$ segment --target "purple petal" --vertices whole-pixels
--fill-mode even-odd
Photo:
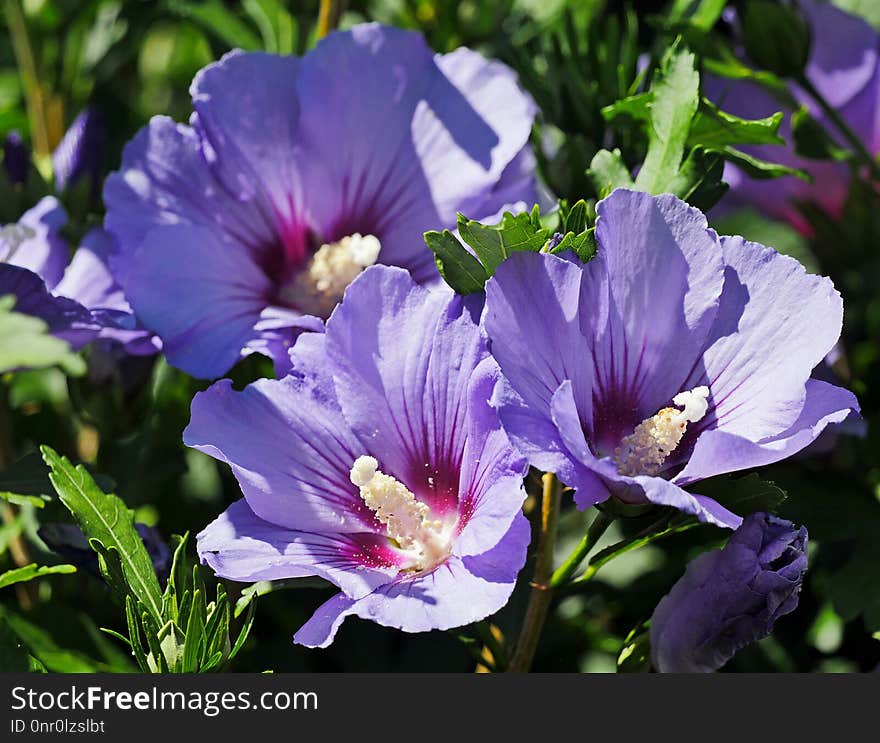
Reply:
[[[69,258],[69,250],[67,242],[57,233],[67,222],[67,215],[60,203],[55,197],[47,196],[42,198],[38,204],[23,214],[18,223],[4,227],[0,233],[0,260],[6,263],[26,268],[40,276],[51,290],[61,280]]]
[[[462,558],[454,556],[430,573],[413,578],[403,578],[381,587],[364,598],[355,601],[340,594],[322,605],[313,616],[295,635],[294,642],[310,647],[326,647],[332,642],[338,628],[347,616],[354,615],[409,632],[423,632],[435,629],[448,629],[481,620],[503,607],[512,592],[517,576],[524,563],[530,532],[527,520],[520,514],[514,521],[506,536],[492,549],[482,555]]]
[[[17,266],[0,263],[0,296],[12,295],[17,299],[12,311],[37,317],[46,323],[51,334],[68,342],[73,350],[77,350],[95,338],[98,330],[89,311],[73,300],[50,294],[42,279],[30,270]]]
[[[340,534],[317,534],[288,529],[263,520],[255,514],[243,498],[234,503],[219,517],[205,528],[197,537],[197,547],[200,558],[219,576],[241,582],[317,576],[332,582],[351,598],[361,598],[392,579],[399,571],[398,559],[385,538],[372,533]]]
[[[336,239],[354,231],[375,233],[382,242],[381,262],[408,268],[419,281],[436,274],[433,258],[419,238],[425,230],[454,225],[457,212],[482,205],[506,168],[527,142],[534,111],[533,103],[517,86],[511,70],[465,50],[435,58],[420,34],[369,24],[326,37],[303,61],[297,84],[300,99],[310,103],[303,107],[299,135],[303,150],[309,153],[304,181],[317,198],[309,198],[310,211],[324,239]],[[514,200],[532,197],[533,186],[529,184]]]
[[[700,366],[696,367],[685,387],[691,388],[708,383],[711,393],[709,414],[694,427],[694,432],[715,428],[755,441],[782,433],[795,422],[803,406],[805,384],[812,371],[839,339],[842,321],[842,300],[829,279],[809,274],[798,262],[771,249],[736,237],[724,237],[722,241],[726,266],[722,301]]]
[[[302,203],[303,193],[298,162],[307,156],[296,143],[301,101],[296,92],[297,80],[301,62],[297,57],[257,53],[244,53],[239,50],[228,53],[218,62],[207,66],[196,75],[190,89],[196,114],[194,123],[209,151],[212,171],[225,190],[239,202],[246,203],[267,221],[275,238],[272,242],[281,242],[289,258],[295,261],[303,260],[307,248]]]
[[[268,280],[248,253],[222,239],[211,229],[181,224],[152,230],[134,253],[117,262],[125,270],[117,273],[127,296],[143,324],[163,338],[164,351],[170,363],[195,376],[210,378],[223,374],[241,357],[241,349],[258,334],[254,329],[266,304],[265,297],[271,288]]]
[[[804,0],[800,4],[808,19],[812,33],[810,57],[806,70],[806,75],[832,107],[840,108],[862,90],[875,73],[880,57],[878,33],[864,19],[837,8],[831,3]]]
[[[702,213],[671,195],[652,196],[643,193],[618,189],[597,205],[597,228],[598,256],[583,269],[591,287],[591,307],[584,319],[593,323],[596,399],[594,439],[615,442],[621,431],[602,421],[604,417],[626,422],[631,427],[670,404],[672,397],[686,387],[685,382],[699,355],[716,313],[723,280],[722,250],[715,232],[709,229]]]
[[[218,183],[211,170],[200,140],[193,130],[166,117],[155,117],[125,146],[121,168],[106,179],[103,196],[107,207],[105,226],[118,240],[121,252],[126,255],[140,247],[148,232],[161,226],[183,223],[212,227],[239,243],[245,251],[261,257],[278,242],[273,225],[249,202],[241,202],[232,197]]]
[[[405,270],[376,265],[366,270],[349,288],[328,322],[325,335],[340,404],[346,419],[369,451],[378,459],[381,469],[406,484],[418,499],[428,504],[439,517],[456,509],[460,493],[460,473],[467,432],[467,387],[475,369],[487,353],[474,316],[476,307],[470,302],[448,292],[432,292],[416,284]]]
[[[465,523],[455,542],[455,553],[460,556],[484,553],[487,545],[497,544],[508,531],[515,516],[519,513],[526,496],[522,480],[528,468],[526,461],[515,454],[507,437],[500,425],[496,412],[490,405],[490,397],[501,373],[493,359],[487,357],[475,368],[468,392],[468,430],[462,462],[460,479],[463,496],[459,504],[459,510]]]
[[[233,391],[230,380],[222,380],[193,398],[191,422],[184,432],[184,443],[230,465],[250,506],[259,517],[278,525],[305,531],[330,532],[355,532],[369,530],[374,523],[373,515],[362,502],[357,489],[349,480],[350,469],[356,458],[364,453],[361,445],[351,432],[334,399],[328,396],[325,384],[308,376],[295,373],[281,380],[259,380],[240,392]]]
[[[809,380],[806,384],[806,398],[798,417],[787,430],[780,434],[756,442],[722,429],[709,430],[702,433],[698,438],[685,469],[674,480],[679,483],[685,484],[720,474],[766,465],[786,458],[800,451],[814,441],[828,425],[841,422],[860,409],[852,392],[819,380]]]

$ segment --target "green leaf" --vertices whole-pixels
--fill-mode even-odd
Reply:
[[[571,207],[566,215],[562,231],[565,233],[571,233],[575,235],[579,235],[588,229],[588,209],[587,204],[582,198]]]
[[[16,583],[26,582],[46,575],[57,574],[68,574],[76,572],[76,567],[69,564],[63,564],[48,566],[39,566],[34,563],[0,574],[0,589]]]
[[[630,632],[626,639],[617,659],[617,668],[619,673],[644,673],[649,672],[651,667],[650,648],[650,637],[648,631],[642,627],[638,627]]]
[[[295,51],[296,25],[294,18],[287,11],[279,0],[243,0],[242,5],[245,11],[251,18],[259,30],[263,40],[263,47],[266,51],[279,54],[290,54]]]
[[[673,47],[665,56],[652,87],[652,101],[647,155],[636,179],[636,187],[653,194],[664,192],[667,181],[678,173],[683,157],[692,121],[699,103],[699,75],[695,68],[695,58],[691,52]]]
[[[6,608],[0,607],[0,625],[5,621],[29,652],[50,672],[59,673],[91,673],[107,671],[106,665],[80,652],[61,648],[46,630]]]
[[[739,515],[743,516],[758,511],[774,513],[786,499],[787,494],[773,483],[762,479],[759,475],[753,473],[744,477],[736,478],[716,478],[700,483],[700,493],[713,499],[726,508]]]
[[[692,124],[688,138],[688,146],[692,147],[701,146],[708,150],[721,148],[728,145],[745,145],[776,144],[785,145],[785,140],[777,133],[784,114],[778,112],[766,118],[750,120],[741,118],[721,110],[706,99],[702,99],[699,110]]]
[[[717,203],[727,191],[729,187],[723,180],[724,164],[723,157],[715,153],[706,152],[702,147],[694,147],[688,156],[677,175],[669,184],[669,191],[684,200],[705,212]]]
[[[618,187],[629,188],[634,186],[630,173],[622,159],[620,151],[616,149],[612,151],[599,150],[594,157],[587,172],[600,198],[604,198]]]
[[[86,365],[82,358],[72,352],[69,345],[64,341],[49,334],[48,325],[41,319],[12,311],[16,300],[11,296],[0,297],[0,373],[23,368],[41,368],[58,366],[71,376],[82,375],[86,370]]]
[[[516,214],[505,212],[500,223],[496,225],[484,225],[460,215],[458,219],[458,229],[462,239],[471,248],[482,263],[487,273],[491,276],[499,265],[514,252],[525,251],[537,252],[545,245],[550,235],[550,230],[542,226],[533,214],[524,213]]]
[[[805,157],[813,159],[844,161],[851,158],[852,153],[844,148],[839,147],[829,135],[825,127],[813,118],[805,107],[801,107],[791,116],[792,134],[796,152]]]
[[[37,508],[42,508],[49,499],[47,495],[54,491],[48,476],[48,471],[38,452],[33,452],[17,460],[0,472],[0,498],[17,505],[29,504]]]
[[[441,232],[431,231],[424,234],[425,242],[434,254],[436,263],[440,272],[444,279],[458,294],[465,295],[483,291],[488,275],[482,264],[472,255],[468,251],[448,229]]]
[[[675,0],[669,12],[669,19],[672,24],[685,23],[698,30],[705,32],[710,30],[715,25],[727,3],[726,0]]]
[[[880,592],[877,587],[877,577],[880,573],[880,556],[871,540],[861,540],[847,563],[840,569],[834,572],[829,583],[831,599],[835,609],[844,621],[850,621],[861,615],[868,632],[880,631]]]
[[[125,580],[129,589],[159,623],[162,617],[162,600],[160,587],[153,565],[141,538],[134,527],[133,515],[121,500],[114,495],[106,494],[98,488],[88,471],[83,466],[74,467],[66,457],[61,457],[47,445],[40,448],[44,458],[51,471],[50,478],[63,504],[70,510],[86,537],[91,540],[96,540],[109,550],[114,549],[118,551]]]
[[[810,175],[803,170],[764,160],[748,154],[732,147],[728,146],[717,151],[727,160],[738,165],[752,177],[762,179],[775,178],[783,176],[794,176],[806,181],[811,181]]]
[[[249,51],[261,50],[262,46],[260,37],[241,21],[234,10],[226,8],[221,0],[209,0],[205,2],[174,2],[169,4],[169,9],[183,17],[191,19],[197,23],[233,48],[239,48]]]

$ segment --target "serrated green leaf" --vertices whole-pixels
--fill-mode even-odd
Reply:
[[[46,575],[59,574],[68,574],[76,572],[76,567],[69,564],[63,564],[48,566],[40,566],[33,563],[22,567],[10,570],[0,574],[0,589],[17,583],[26,582]]]
[[[472,255],[465,248],[448,229],[441,232],[431,231],[424,234],[425,242],[434,254],[437,267],[444,279],[457,294],[465,295],[483,291],[488,275],[482,264]]]
[[[521,213],[515,215],[509,212],[505,212],[500,223],[496,225],[486,225],[459,215],[458,228],[461,238],[474,252],[483,265],[487,274],[491,276],[500,264],[514,252],[530,251],[537,252],[545,245],[550,235],[550,230],[540,225],[540,221],[535,219],[534,213]]]
[[[677,174],[681,165],[692,120],[699,104],[699,75],[695,68],[695,58],[691,52],[673,47],[665,56],[652,88],[653,97],[652,101],[647,154],[636,179],[636,187],[653,194],[664,192],[667,181]]]
[[[40,448],[44,458],[51,471],[50,478],[62,503],[69,509],[87,538],[97,540],[106,548],[118,550],[124,576],[129,589],[158,622],[162,617],[162,599],[160,587],[152,562],[140,536],[134,528],[133,516],[122,501],[114,495],[106,494],[98,488],[88,471],[83,466],[74,467],[66,457],[61,457],[47,445]]]
[[[41,319],[14,311],[15,298],[11,296],[0,297],[0,373],[20,369],[43,368],[57,366],[73,377],[85,374],[86,366],[82,358],[72,351],[68,343],[50,334],[48,325]]]
[[[728,146],[715,151],[720,153],[728,161],[736,164],[748,173],[751,177],[760,179],[775,178],[785,176],[794,176],[806,181],[811,182],[811,177],[803,170],[764,160],[732,147]]]
[[[705,98],[701,100],[699,109],[691,127],[687,142],[688,147],[702,147],[707,150],[713,150],[729,145],[785,144],[785,140],[777,133],[783,117],[781,111],[761,119],[745,119],[723,111]]]

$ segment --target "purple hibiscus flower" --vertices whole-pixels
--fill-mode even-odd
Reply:
[[[670,505],[722,526],[737,527],[742,520],[707,497],[686,492],[684,487],[714,475],[765,465],[795,453],[813,441],[828,424],[842,421],[858,405],[852,393],[809,376],[840,336],[843,302],[829,279],[807,274],[799,262],[739,237],[718,237],[700,212],[673,196],[618,190],[597,205],[597,257],[585,265],[548,254],[519,253],[503,263],[488,283],[484,324],[503,376],[493,398],[508,436],[534,466],[555,473],[576,490],[576,502],[583,509],[614,496],[626,502]]]
[[[281,371],[288,363],[287,349],[298,329],[318,330],[352,279],[373,262],[406,267],[420,283],[437,277],[433,257],[421,238],[424,231],[454,225],[457,210],[474,216],[494,214],[505,203],[536,200],[533,157],[527,143],[535,109],[510,69],[464,48],[447,55],[433,55],[419,34],[371,24],[331,34],[302,58],[235,51],[200,71],[191,85],[194,111],[189,127],[158,116],[125,148],[121,169],[105,182],[106,226],[122,247],[114,268],[138,316],[162,338],[169,362],[196,376],[213,377],[225,373],[244,352],[259,351],[272,357]]]
[[[747,517],[722,549],[704,553],[690,563],[684,575],[658,604],[652,616],[650,632],[652,662],[658,672],[703,673],[717,671],[742,648],[770,634],[777,619],[795,609],[798,603],[798,596],[807,568],[807,532],[805,528],[795,529],[792,523],[763,513],[754,513]]]
[[[530,531],[522,513],[524,460],[513,452],[488,401],[498,375],[478,326],[479,303],[444,292],[431,291],[417,284],[402,268],[372,266],[351,284],[323,333],[302,334],[291,352],[292,372],[281,380],[260,380],[237,393],[225,379],[195,397],[184,443],[230,464],[245,495],[198,536],[198,553],[219,575],[239,582],[320,575],[342,591],[327,601],[295,635],[295,642],[309,646],[327,646],[345,617],[355,615],[412,633],[461,626],[492,614],[506,603],[524,559]]]
[[[98,337],[120,347],[123,353],[135,355],[154,354],[158,349],[158,339],[138,324],[120,288],[110,273],[107,261],[115,248],[109,235],[101,229],[90,230],[71,261],[68,243],[60,233],[68,218],[56,197],[46,196],[15,223],[0,228],[0,296],[11,294],[16,297],[15,311],[36,316],[47,322],[51,333],[66,340],[76,349]]]
[[[807,78],[842,117],[874,156],[880,153],[880,37],[867,22],[836,7],[832,3],[813,0],[801,0],[798,5],[804,13],[810,28],[812,41],[810,54],[805,72]],[[748,148],[754,155],[805,170],[813,177],[812,184],[795,177],[769,180],[754,180],[734,165],[726,164],[724,178],[732,187],[726,203],[753,206],[772,217],[786,220],[806,235],[811,232],[810,225],[797,207],[798,202],[811,202],[834,218],[841,214],[849,190],[850,168],[847,164],[801,158],[789,148],[771,145]],[[755,83],[708,77],[704,82],[705,94],[727,111],[748,118],[761,118],[781,110],[792,113],[765,88]],[[789,86],[793,97],[831,132],[837,131],[816,104],[795,82]],[[790,140],[791,128],[787,117],[780,129],[781,135]]]

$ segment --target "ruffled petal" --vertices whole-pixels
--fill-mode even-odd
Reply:
[[[819,380],[809,380],[806,384],[806,397],[798,418],[784,433],[756,442],[722,429],[709,430],[702,433],[697,440],[692,453],[685,467],[674,480],[678,483],[685,484],[720,474],[767,465],[786,458],[802,450],[816,439],[828,425],[841,422],[860,409],[855,396],[847,390]]]
[[[89,311],[73,300],[51,294],[42,279],[30,270],[17,266],[0,263],[0,297],[11,295],[15,297],[14,312],[33,316],[41,319],[46,323],[51,334],[68,342],[73,350],[77,350],[94,339],[98,333],[98,327]]]
[[[725,262],[725,283],[720,307],[699,367],[695,368],[685,388],[708,384],[711,393],[709,413],[688,434],[715,428],[754,441],[776,435],[788,429],[799,416],[804,405],[805,384],[813,369],[833,347],[840,335],[843,310],[841,297],[829,279],[807,273],[800,263],[769,248],[733,236],[722,239]]]
[[[229,380],[222,380],[193,399],[191,421],[184,433],[184,443],[229,464],[238,480],[248,504],[259,517],[279,526],[310,532],[354,532],[371,530],[375,523],[372,512],[364,505],[355,486],[349,480],[350,469],[356,458],[364,453],[341,413],[325,378],[315,373],[300,374],[295,371],[281,380],[259,380],[239,392],[233,390]]]
[[[288,529],[263,520],[252,511],[245,499],[234,503],[197,536],[197,549],[200,557],[218,576],[240,582],[318,576],[331,582],[352,598],[361,598],[395,577],[399,571],[399,560],[385,538],[372,533],[342,534],[316,534]]]
[[[526,496],[523,486],[523,478],[528,468],[527,462],[513,451],[509,440],[501,427],[496,412],[490,405],[490,397],[501,372],[492,358],[486,358],[475,369],[468,392],[468,434],[461,466],[460,486],[461,496],[459,504],[461,530],[456,540],[454,550],[457,555],[471,555],[484,553],[488,546],[497,544],[508,530],[515,516],[519,513]]]
[[[511,594],[518,574],[524,564],[530,532],[527,520],[519,514],[501,543],[482,555],[461,558],[454,556],[430,573],[388,583],[362,599],[354,600],[340,594],[322,605],[313,616],[294,636],[294,642],[311,647],[326,647],[332,642],[341,623],[347,616],[354,615],[409,632],[420,632],[457,627],[481,620],[503,607]]]
[[[344,416],[363,443],[363,448],[378,459],[381,470],[401,481],[439,516],[456,510],[460,494],[460,473],[467,432],[467,389],[475,368],[488,355],[475,318],[479,309],[472,302],[447,292],[432,292],[416,284],[405,270],[377,265],[366,270],[347,290],[344,298],[327,323],[325,336],[339,400]]]

